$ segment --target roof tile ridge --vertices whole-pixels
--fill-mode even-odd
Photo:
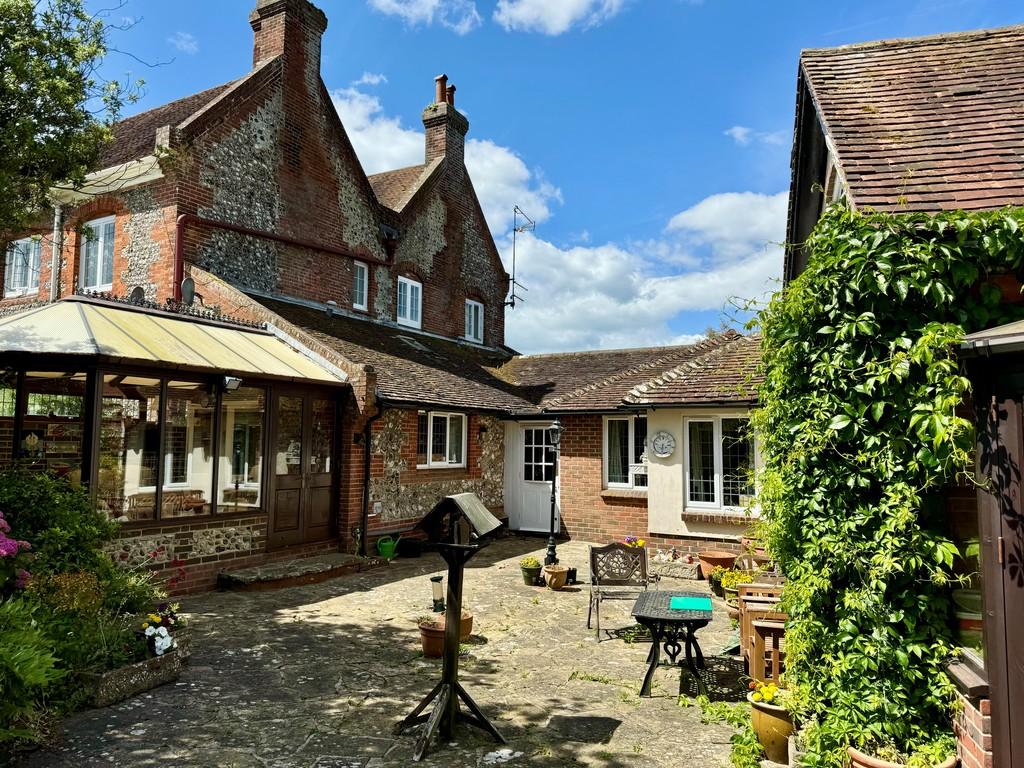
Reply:
[[[601,389],[622,379],[634,375],[643,371],[666,363],[673,357],[701,347],[708,347],[706,351],[699,353],[698,357],[705,355],[717,347],[725,347],[731,341],[742,336],[733,331],[705,339],[695,344],[675,347],[673,353],[665,355],[657,359],[634,366],[572,391],[560,397],[549,400],[545,407],[559,405],[588,393]]]
[[[760,336],[756,335],[745,336],[739,334],[728,339],[726,343],[721,343],[695,358],[687,360],[649,380],[633,387],[623,398],[625,402],[634,403],[639,403],[646,393],[671,381],[688,378],[698,372],[707,368],[710,363],[718,359],[736,344],[760,340]]]
[[[837,55],[852,51],[875,49],[913,45],[930,45],[975,38],[983,38],[1001,34],[1007,34],[1016,32],[1024,33],[1024,23],[997,27],[941,33],[909,37],[889,38],[852,43],[836,46],[818,47],[801,49],[800,54],[801,60],[806,53],[816,54]]]

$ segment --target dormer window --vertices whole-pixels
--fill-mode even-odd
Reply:
[[[112,216],[87,222],[82,229],[80,285],[83,289],[97,291],[108,291],[112,289],[115,231],[115,220]]]
[[[465,305],[465,332],[464,337],[468,340],[482,344],[484,339],[483,324],[483,304],[473,300],[466,300]]]
[[[410,278],[399,277],[397,287],[397,322],[401,325],[417,328],[421,328],[422,284]]]
[[[354,262],[353,275],[353,292],[352,305],[354,309],[364,311],[368,310],[368,268],[366,264],[361,262]]]
[[[11,242],[8,247],[5,264],[4,295],[8,297],[24,295],[38,290],[41,259],[41,240],[36,238],[25,238]]]

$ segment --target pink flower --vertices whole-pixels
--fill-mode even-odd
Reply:
[[[15,587],[18,589],[22,589],[26,587],[31,578],[31,574],[26,569],[18,569],[16,576]]]

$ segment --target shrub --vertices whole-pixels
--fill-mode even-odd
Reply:
[[[61,478],[13,468],[0,472],[0,509],[5,515],[15,538],[27,540],[32,544],[34,555],[32,571],[43,573],[99,569],[109,558],[102,551],[102,546],[113,538],[117,525],[93,507],[86,491]]]
[[[520,560],[520,567],[528,569],[538,568],[542,567],[540,561],[535,557],[531,556],[527,556]]]
[[[971,467],[973,428],[957,411],[970,390],[953,353],[964,333],[1020,318],[1022,309],[1001,302],[1001,290],[987,281],[991,273],[1019,273],[1024,264],[1024,211],[951,212],[934,215],[857,213],[838,206],[826,211],[808,241],[808,269],[774,297],[759,319],[763,335],[765,379],[754,423],[762,442],[764,465],[759,494],[767,546],[788,579],[783,598],[787,613],[787,680],[802,718],[809,723],[806,764],[838,767],[849,744],[872,751],[889,747],[907,757],[948,743],[954,693],[944,667],[952,652],[950,589],[957,549],[949,539],[939,490]]]
[[[31,736],[30,722],[37,713],[36,701],[45,688],[60,677],[52,650],[52,645],[46,638],[35,620],[33,605],[20,598],[10,598],[0,601],[0,691],[4,692],[0,698],[0,742]]]

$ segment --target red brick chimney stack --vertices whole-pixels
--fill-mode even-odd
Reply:
[[[434,104],[438,104],[445,103],[446,99],[446,88],[448,79],[446,74],[441,74],[435,78],[435,83],[436,87]]]
[[[306,61],[307,68],[319,76],[321,51],[321,38],[327,26],[327,18],[323,12],[307,0],[257,0],[255,9],[250,13],[249,20],[254,32],[253,66],[282,54],[300,57]]]
[[[435,77],[435,91],[434,102],[425,109],[422,117],[426,132],[425,160],[428,164],[440,157],[445,157],[450,178],[460,178],[464,171],[464,158],[465,136],[469,127],[468,119],[455,109],[455,85],[448,85],[448,77],[443,74]]]

